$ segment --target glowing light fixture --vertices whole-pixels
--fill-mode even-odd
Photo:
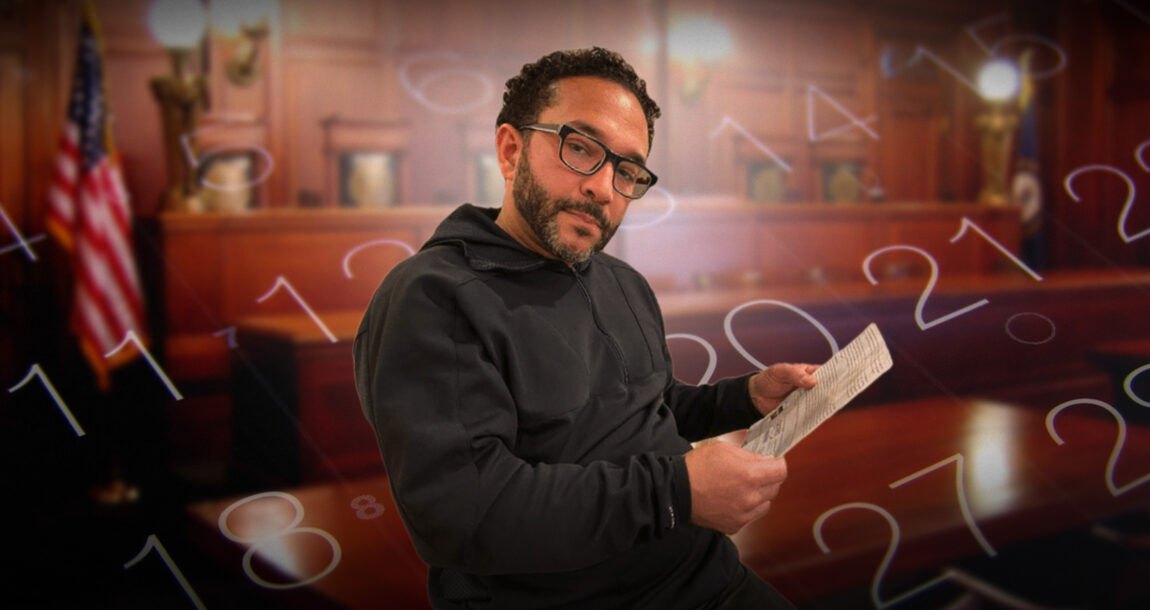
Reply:
[[[983,98],[991,102],[1000,102],[1007,101],[1015,97],[1020,90],[1021,76],[1018,67],[1014,62],[1004,59],[993,59],[985,64],[978,75],[978,89]]]
[[[207,16],[203,4],[197,0],[158,0],[150,6],[148,13],[148,22],[151,33],[155,40],[167,49],[191,49],[198,45],[204,34],[207,24]]]
[[[671,58],[678,61],[716,62],[725,59],[734,52],[733,42],[727,29],[718,21],[710,17],[694,16],[685,16],[673,22],[669,31],[668,50]]]
[[[734,54],[734,43],[729,31],[722,23],[711,17],[695,15],[685,15],[673,20],[668,33],[667,49],[669,58],[682,69],[682,81],[680,92],[685,101],[694,102],[699,98],[716,64]]]

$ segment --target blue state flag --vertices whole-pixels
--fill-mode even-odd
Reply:
[[[1015,202],[1020,205],[1022,226],[1022,258],[1031,268],[1040,269],[1046,266],[1043,218],[1044,214],[1043,195],[1039,174],[1038,132],[1033,81],[1029,72],[1029,57],[1025,54],[1021,60],[1022,84],[1019,99],[1021,113],[1018,145],[1012,187],[1012,195]]]

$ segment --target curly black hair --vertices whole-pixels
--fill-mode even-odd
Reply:
[[[560,79],[579,76],[594,76],[612,81],[629,90],[638,100],[644,112],[648,128],[648,146],[653,140],[655,119],[662,113],[654,100],[648,95],[645,81],[638,76],[631,65],[619,53],[599,47],[593,47],[588,49],[564,50],[552,52],[533,63],[525,64],[520,73],[506,82],[503,98],[503,106],[496,120],[496,127],[505,123],[517,127],[535,122],[541,112],[554,101],[555,90],[553,85]]]

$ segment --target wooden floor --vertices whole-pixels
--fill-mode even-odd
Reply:
[[[1150,567],[1150,557],[1106,540],[1090,529],[1124,515],[1150,515],[1150,427],[1126,423],[1121,413],[1086,400],[1044,410],[977,400],[932,398],[844,410],[787,454],[790,475],[770,514],[733,536],[745,563],[803,608],[946,607],[957,600],[971,608],[991,607],[970,592],[974,580],[997,583],[1006,590],[1066,598],[1061,586],[1093,599],[1091,607],[1136,607],[1150,595],[1150,586],[1137,575]],[[423,565],[414,553],[382,476],[248,494],[188,506],[191,545],[249,586],[245,594],[262,595],[278,608],[427,608]],[[1106,605],[1123,595],[1127,604]]]

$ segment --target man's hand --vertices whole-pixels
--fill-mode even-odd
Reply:
[[[818,365],[781,363],[772,365],[751,377],[748,386],[751,399],[755,407],[761,414],[766,415],[773,411],[786,396],[796,388],[811,389],[818,381],[810,374],[819,368]]]
[[[729,535],[735,533],[746,524],[766,513],[787,475],[786,460],[761,455],[725,442],[716,442],[698,447],[685,454],[691,493],[691,522],[702,527],[714,529]]]

